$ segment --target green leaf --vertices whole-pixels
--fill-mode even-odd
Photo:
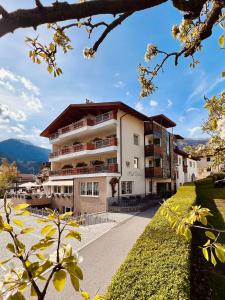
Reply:
[[[51,224],[44,226],[41,231],[40,231],[42,235],[44,235],[49,231],[50,231],[53,226],[54,225]]]
[[[202,251],[204,256],[207,261],[209,261],[209,257],[208,250],[207,248],[202,248]]]
[[[47,234],[46,237],[50,238],[54,235],[57,230],[57,228],[55,228],[51,229]]]
[[[215,240],[216,238],[216,236],[214,235],[215,234],[210,231],[206,231],[205,234],[208,238]]]
[[[216,248],[215,251],[215,253],[218,259],[223,263],[225,262],[225,252],[218,248]]]
[[[15,247],[12,243],[8,243],[6,247],[10,252],[15,253]]]
[[[225,77],[225,71],[222,72],[222,77]]]
[[[37,294],[33,286],[34,285],[31,285],[30,296],[32,297],[36,297],[37,295]]]
[[[61,221],[62,220],[69,217],[73,215],[73,212],[67,212],[63,214],[62,213],[59,217]]]
[[[24,222],[20,221],[22,220],[16,219],[14,219],[12,220],[14,224],[20,227],[21,227],[25,226]]]
[[[4,260],[2,260],[0,262],[0,266],[3,265],[11,260],[12,258]]]
[[[219,44],[221,48],[224,48],[225,42],[225,36],[223,35],[222,34],[219,38]]]
[[[36,256],[41,260],[45,260],[46,258],[46,256],[45,255],[41,253],[37,253]]]
[[[21,294],[23,293],[17,292],[15,294],[11,295],[6,299],[9,300],[26,300],[24,296]]]
[[[217,262],[214,255],[212,251],[211,252],[211,261],[215,268],[215,265],[216,267]]]
[[[80,241],[81,241],[81,236],[79,232],[72,230],[68,231],[70,232],[64,237],[69,238],[74,238]]]
[[[30,215],[30,212],[26,210],[22,211],[16,214],[16,216],[23,216]]]
[[[66,272],[64,270],[60,270],[56,272],[53,277],[53,284],[55,288],[58,292],[61,292],[63,289],[65,285],[66,281]]]
[[[83,291],[82,290],[81,295],[85,300],[89,300],[90,299],[90,295],[85,291]]]
[[[48,223],[50,221],[48,220],[39,218],[39,219],[36,220],[37,223]]]
[[[26,228],[21,230],[20,233],[20,234],[24,234],[29,233],[35,230],[33,229],[35,228],[29,227],[31,228]]]
[[[72,220],[70,220],[66,223],[70,226],[75,227],[79,227],[79,225],[76,221]]]
[[[79,282],[78,278],[71,273],[70,274],[70,279],[73,286],[76,291],[79,291]]]
[[[22,203],[24,204],[19,204],[14,207],[14,210],[21,210],[25,209],[30,206],[30,204]]]
[[[48,72],[51,74],[53,70],[52,66],[50,64],[48,67]]]

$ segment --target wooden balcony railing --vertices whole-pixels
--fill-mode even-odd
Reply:
[[[188,166],[187,165],[183,165],[183,172],[186,173],[187,173],[188,169]]]
[[[163,155],[163,151],[162,147],[158,146],[160,145],[149,144],[151,145],[146,145],[145,148],[145,156],[154,156],[154,155],[162,157],[161,156]]]
[[[61,176],[76,175],[85,174],[104,173],[117,173],[118,171],[118,165],[116,164],[110,164],[106,165],[105,164],[101,165],[92,165],[84,167],[71,168],[58,170],[54,171],[50,171],[50,176]]]
[[[92,118],[85,118],[79,121],[73,123],[67,126],[61,128],[56,132],[52,134],[49,138],[51,139],[49,140],[53,140],[57,138],[61,135],[67,133],[81,128],[87,126],[93,126],[107,121],[113,119],[117,119],[117,115],[116,112],[112,111],[108,112]]]
[[[149,121],[150,122],[145,122],[144,129],[145,135],[151,134],[155,134],[154,133],[158,136],[161,136],[162,132],[162,130],[161,126],[153,122]]]
[[[149,167],[145,168],[145,174],[146,178],[162,178],[163,176],[163,169],[160,167]]]
[[[65,155],[72,153],[74,153],[86,150],[93,150],[102,148],[107,147],[113,146],[117,146],[117,138],[115,137],[111,137],[113,138],[108,138],[104,140],[101,140],[94,142],[83,143],[67,147],[64,148],[60,150],[49,154],[49,158],[53,158]]]

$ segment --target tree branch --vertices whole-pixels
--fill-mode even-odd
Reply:
[[[119,25],[133,13],[131,12],[129,13],[125,13],[120,16],[110,24],[107,27],[100,37],[95,43],[93,46],[94,53],[95,52],[96,52],[99,46],[104,40],[109,33],[116,27]]]
[[[51,6],[43,6],[41,10],[39,7],[31,9],[20,9],[16,11],[12,12],[0,19],[0,38],[8,33],[13,32],[17,29],[22,28],[36,27],[43,24],[52,23],[68,20],[76,19],[80,19],[88,17],[93,16],[104,14],[112,14],[114,15],[122,13],[138,11],[153,7],[159,5],[168,1],[168,0],[99,0],[92,0],[79,3],[72,4],[56,2]]]

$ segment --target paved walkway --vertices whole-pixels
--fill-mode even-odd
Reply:
[[[81,249],[79,253],[84,259],[83,263],[80,265],[84,273],[84,278],[81,287],[90,293],[91,299],[96,293],[103,294],[110,282],[112,277],[115,273],[126,257],[129,251],[146,226],[157,209],[157,207],[153,207],[119,224],[102,236],[82,249]],[[47,300],[54,298],[58,300],[64,299],[69,300],[81,300],[80,296],[75,294],[69,280],[68,281],[61,295],[54,292],[54,288],[51,283],[47,297]]]

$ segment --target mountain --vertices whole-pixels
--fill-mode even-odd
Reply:
[[[31,173],[36,174],[39,172],[40,166],[42,163],[48,161],[48,155],[50,151],[50,150],[36,146],[32,144],[28,141],[16,139],[6,139],[8,140],[1,141],[0,144],[0,158],[5,158],[9,160],[11,162],[16,161],[18,169],[21,173]]]
[[[179,141],[178,146],[181,150],[182,149],[187,146],[196,146],[200,144],[201,144],[205,145],[208,141],[208,139],[204,138],[184,138],[184,139]]]

